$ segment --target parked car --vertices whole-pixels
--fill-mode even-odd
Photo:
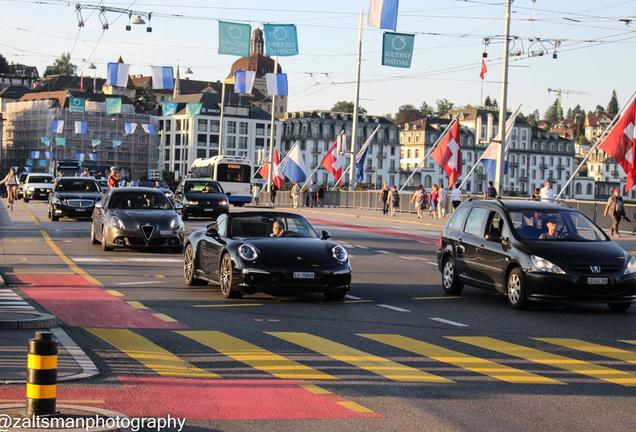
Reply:
[[[23,199],[26,204],[32,199],[42,199],[47,200],[52,190],[54,179],[53,175],[44,173],[30,173],[26,178],[23,187]]]
[[[95,204],[101,200],[102,196],[102,192],[100,187],[96,180],[91,177],[61,177],[56,179],[53,185],[53,191],[49,198],[48,215],[52,221],[58,221],[60,217],[83,218],[91,218]]]
[[[183,206],[182,213],[182,218],[185,222],[192,216],[216,219],[219,215],[229,213],[229,204],[228,199],[221,186],[218,182],[208,179],[198,179],[193,178],[183,180],[178,186],[175,191],[175,201],[179,203]]]
[[[530,201],[472,200],[461,204],[446,225],[438,245],[438,267],[442,274],[442,285],[447,294],[456,295],[461,292],[464,284],[498,291],[505,295],[510,306],[520,309],[526,307],[530,301],[586,303],[607,303],[612,310],[628,310],[636,297],[636,258],[613,241],[591,220],[581,212],[561,204]]]

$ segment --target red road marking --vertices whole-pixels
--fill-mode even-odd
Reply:
[[[406,233],[389,229],[375,228],[329,220],[325,219],[310,217],[305,217],[311,222],[327,225],[337,226],[339,227],[379,234],[394,237],[404,238],[406,239],[415,240],[432,244],[437,244],[437,239],[413,234]]]
[[[29,283],[33,285],[22,289],[26,294],[68,325],[74,327],[124,328],[171,329],[184,328],[182,324],[164,322],[156,317],[146,310],[135,309],[120,298],[112,295],[101,287],[93,285],[82,276],[73,274],[63,275],[31,275],[22,274],[14,276],[18,282]]]

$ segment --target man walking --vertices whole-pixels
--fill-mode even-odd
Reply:
[[[486,191],[484,196],[487,198],[496,198],[498,194],[497,190],[494,186],[493,182],[491,181],[488,182],[488,187]]]
[[[255,205],[259,205],[260,195],[260,187],[258,184],[254,184],[252,187],[252,197],[254,201]]]
[[[457,207],[461,204],[461,202],[462,196],[461,198],[460,182],[457,182],[454,186],[451,192],[451,203],[452,201],[453,213]]]
[[[555,202],[556,200],[556,194],[552,187],[552,183],[550,180],[546,180],[543,187],[540,190],[540,198],[542,202]]]
[[[608,199],[604,212],[604,216],[610,216],[612,221],[612,225],[610,231],[610,235],[613,237],[620,237],[619,230],[619,224],[623,218],[629,222],[631,222],[629,218],[626,215],[623,200],[620,194],[620,189],[614,188],[611,195]]]
[[[379,193],[378,197],[378,201],[382,201],[383,205],[383,213],[384,215],[388,214],[388,209],[389,205],[388,202],[389,188],[387,183],[385,182],[382,187],[382,188]]]

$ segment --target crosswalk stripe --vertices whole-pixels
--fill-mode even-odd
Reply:
[[[524,346],[519,345],[487,337],[447,337],[447,338],[471,345],[501,353],[514,357],[520,358],[534,362],[570,371],[579,374],[599,379],[604,381],[627,386],[636,386],[636,376],[629,373],[588,362],[559,355]]]
[[[319,380],[334,380],[338,378],[266,350],[243,340],[218,331],[178,331],[177,333],[187,337],[215,350],[230,358],[248,365],[254,368],[268,373],[282,379]]]
[[[501,364],[493,361],[476,357],[411,338],[394,334],[357,334],[360,336],[407,351],[425,356],[443,363],[447,363],[473,372],[489,376],[499,380],[511,383],[534,384],[563,384],[562,382]]]
[[[124,329],[112,329],[88,328],[87,330],[132,358],[162,376],[179,377],[212,378],[220,378],[217,374],[201,369],[183,360],[172,353],[157,345],[140,335],[130,330]]]
[[[454,381],[438,376],[373,355],[318,336],[300,332],[266,332],[271,335],[337,360],[368,371],[395,381],[409,381],[428,382],[449,383]]]
[[[636,364],[636,353],[634,352],[604,345],[596,344],[581,340],[569,338],[534,338],[537,340],[571,349],[606,357],[622,361],[629,363]]]

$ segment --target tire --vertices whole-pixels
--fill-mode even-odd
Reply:
[[[341,288],[339,289],[331,290],[323,292],[323,293],[325,300],[330,301],[342,301],[345,297],[349,290],[349,288]]]
[[[95,224],[91,223],[91,243],[94,244],[98,244],[100,243],[97,239],[95,235],[94,225]]]
[[[196,277],[196,263],[194,257],[194,250],[192,244],[188,244],[185,248],[184,255],[184,278],[186,285],[191,286],[199,286],[204,285],[207,283]]]
[[[446,294],[451,295],[457,295],[461,293],[463,289],[463,283],[459,280],[454,259],[450,255],[443,260],[442,273],[442,285],[444,290]]]
[[[524,275],[520,268],[514,268],[509,272],[506,282],[506,297],[510,306],[515,309],[525,309],[527,306],[527,293]]]
[[[29,202],[29,197],[28,199],[25,195],[24,197],[23,200],[26,204],[27,203]]]
[[[104,229],[102,229],[102,236],[101,240],[102,250],[105,251],[112,251],[114,247],[107,242],[105,234]]]
[[[619,311],[617,312],[627,311],[631,306],[631,302],[626,302],[624,303],[609,303],[608,306],[612,311]]]
[[[52,214],[51,216],[51,220],[55,222],[58,221],[59,221],[59,216],[56,216]]]
[[[242,293],[240,290],[236,289],[233,278],[233,266],[232,261],[229,254],[224,254],[221,260],[219,272],[219,283],[222,296],[227,299],[234,299],[242,297]]]
[[[184,210],[183,209],[181,217],[182,221],[186,221],[190,218],[189,217],[188,213]]]
[[[52,214],[50,206],[47,213],[48,220],[49,219],[51,219]]]

